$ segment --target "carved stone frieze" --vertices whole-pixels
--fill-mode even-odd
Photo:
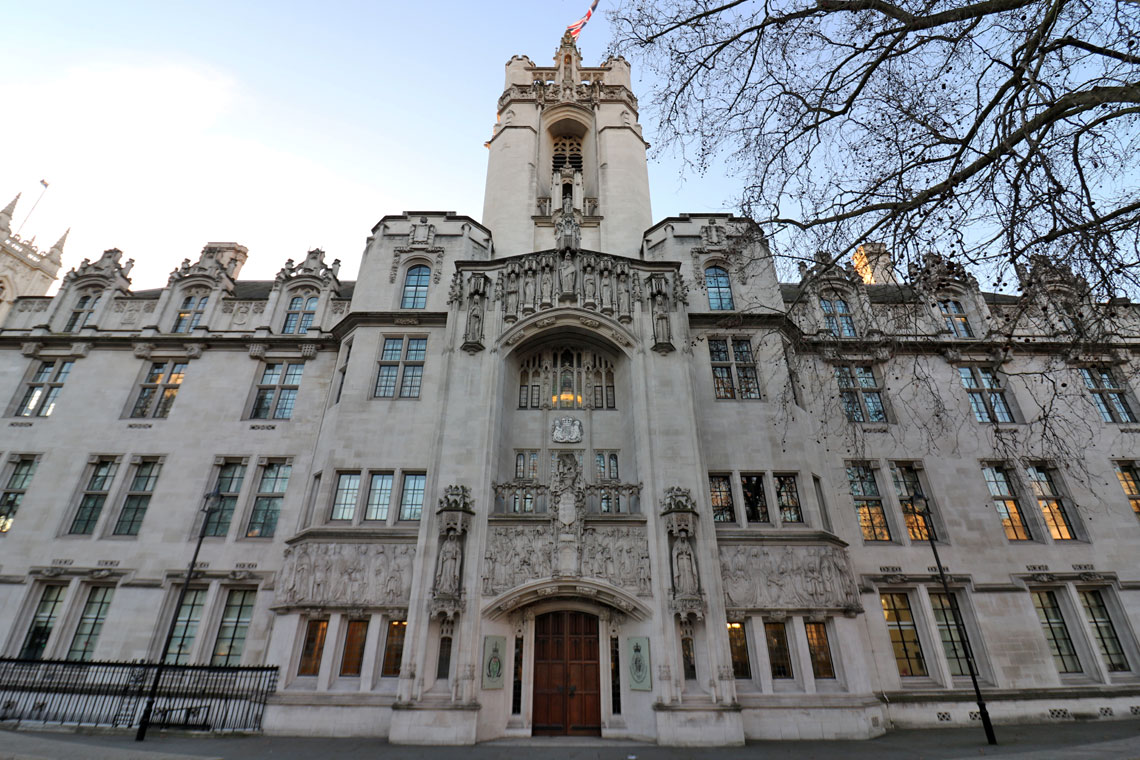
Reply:
[[[415,546],[409,544],[336,542],[332,543],[303,543],[285,548],[283,567],[275,585],[280,603],[293,606],[351,606],[356,607],[407,606],[410,593]]]
[[[555,543],[548,526],[492,526],[488,535],[483,574],[483,592],[485,596],[495,596],[525,583],[553,576]],[[608,526],[587,527],[583,532],[579,577],[601,580],[639,596],[649,596],[651,592],[651,574],[648,545],[644,527]]]
[[[751,609],[811,609],[830,608],[848,610],[858,609],[859,603],[854,579],[847,554],[843,548],[832,546],[737,546],[721,546],[719,552],[726,602],[728,608]]]

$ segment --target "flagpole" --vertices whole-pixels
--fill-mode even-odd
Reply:
[[[16,235],[18,236],[36,208],[46,191],[49,185],[45,180],[41,180],[42,189],[36,200],[18,229],[17,228]]]

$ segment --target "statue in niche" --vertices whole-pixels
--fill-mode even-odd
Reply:
[[[596,294],[596,280],[593,267],[587,264],[584,274],[584,292],[586,302],[593,302]]]
[[[573,204],[573,195],[568,196],[563,193],[562,204],[562,210],[563,214],[572,216]]]
[[[577,270],[576,265],[568,251],[563,257],[561,265],[562,295],[567,296],[574,294],[576,290],[576,284]]]
[[[556,238],[558,251],[579,250],[581,237],[580,227],[571,210],[562,213],[557,224]],[[564,198],[564,207],[568,200]]]
[[[660,344],[669,343],[671,337],[668,310],[668,303],[666,295],[661,292],[657,292],[653,298],[653,327],[655,343]]]
[[[696,596],[699,592],[698,580],[691,546],[687,535],[682,534],[675,541],[672,552],[674,576],[674,590],[675,596]]]
[[[523,297],[523,303],[524,307],[533,307],[535,300],[535,274],[533,269],[528,268],[525,275]]]
[[[618,310],[619,314],[626,315],[630,314],[630,298],[628,278],[623,271],[619,276],[617,294]]]
[[[608,270],[603,270],[601,278],[601,302],[602,308],[608,312],[612,312],[613,308],[612,285],[612,273]]]
[[[512,271],[508,274],[506,289],[506,311],[508,315],[512,315],[517,314],[519,297],[519,286],[517,273]]]
[[[553,283],[553,275],[549,263],[544,263],[541,275],[541,299],[544,304],[548,304],[551,302]]]
[[[473,342],[477,342],[481,341],[483,332],[483,303],[482,296],[478,291],[473,291],[470,298],[470,304],[467,325],[467,331],[466,340]]]
[[[449,531],[440,551],[436,580],[436,587],[437,595],[444,596],[458,596],[459,588],[462,552],[457,535],[454,531]]]

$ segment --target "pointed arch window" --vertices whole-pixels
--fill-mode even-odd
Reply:
[[[430,277],[430,268],[425,265],[417,265],[410,268],[406,273],[400,308],[405,309],[425,309],[427,294]]]
[[[177,333],[187,333],[198,326],[203,315],[208,302],[208,295],[195,295],[185,296],[177,315],[172,332]]]
[[[603,355],[589,350],[568,347],[554,350],[539,350],[525,360],[520,370],[519,383],[519,409],[540,409],[545,402],[553,409],[574,409],[591,408],[599,410],[616,408],[615,374],[613,363]]]
[[[552,167],[555,172],[560,171],[564,166],[576,171],[581,171],[583,167],[582,148],[581,138],[570,136],[555,137],[552,153]]]
[[[729,275],[725,269],[719,266],[710,266],[705,271],[705,280],[709,302],[709,309],[713,311],[720,310],[733,310],[734,306]]]
[[[826,326],[828,330],[834,337],[847,338],[857,336],[854,323],[848,303],[843,298],[820,298],[820,305],[823,312]]]
[[[65,325],[63,332],[68,333],[77,331],[86,326],[93,315],[96,308],[100,300],[100,295],[95,293],[83,295],[79,298],[72,312]]]
[[[318,301],[318,296],[307,296],[303,294],[295,296],[291,299],[282,330],[282,334],[306,334],[314,319]]]

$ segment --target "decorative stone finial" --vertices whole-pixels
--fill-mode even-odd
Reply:
[[[22,194],[18,193],[6,207],[0,211],[0,233],[7,235],[11,232],[10,228],[16,205]]]

